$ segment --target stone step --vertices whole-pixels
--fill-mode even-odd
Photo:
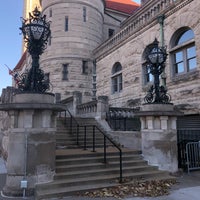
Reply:
[[[119,151],[115,148],[108,146],[111,144],[107,143],[107,156],[106,165],[104,162],[103,136],[96,131],[96,151],[91,153],[93,142],[93,131],[92,127],[87,128],[87,150],[83,150],[76,145],[76,134],[71,134],[69,126],[70,119],[65,120],[60,118],[57,123],[59,126],[56,137],[57,146],[56,155],[56,173],[54,177],[54,181],[50,183],[40,184],[36,184],[36,199],[47,199],[56,198],[56,199],[86,191],[119,185],[120,168],[119,170]],[[122,170],[123,180],[130,181],[142,181],[156,179],[167,179],[171,178],[167,172],[159,171],[155,166],[148,166],[147,161],[143,160],[141,151],[122,148]],[[81,125],[97,125],[97,122],[93,119],[77,118],[78,123]],[[84,147],[84,131],[80,129],[79,141]],[[76,133],[76,127],[74,122],[72,129],[74,133]]]
[[[56,167],[56,173],[62,173],[70,171],[78,171],[82,170],[83,171],[87,169],[93,170],[96,169],[96,170],[101,169],[118,168],[119,168],[119,162],[111,162],[108,164],[101,163],[97,162],[99,163],[89,163],[83,164],[65,165],[61,165]],[[140,160],[136,160],[138,161],[129,161],[123,162],[123,168],[128,167],[139,167],[148,166],[146,161]]]
[[[60,172],[55,176],[55,180],[68,179],[73,179],[73,177],[79,178],[97,176],[111,175],[114,174],[119,176],[119,162],[118,165],[113,166],[113,165],[110,166],[106,165],[98,166],[97,168],[97,165],[92,168],[91,166],[85,169],[83,165],[82,168],[76,168],[75,166],[74,170],[70,169],[65,171],[66,172]],[[123,173],[130,173],[134,172],[135,173],[151,171],[151,172],[158,169],[157,168],[152,166],[144,165],[132,166],[124,166],[123,169]],[[57,169],[56,170],[57,172]]]
[[[77,150],[57,150],[56,153],[56,157],[57,159],[68,158],[79,158],[84,156],[85,157],[101,157],[104,150],[102,149],[98,149],[97,147],[95,154],[92,152],[79,149]],[[125,155],[141,155],[141,150],[135,150],[124,148],[122,148],[122,154]],[[108,156],[112,156],[117,155],[119,151],[114,147],[110,147],[106,149],[108,150],[106,151]]]
[[[90,162],[88,163],[95,162],[99,162],[105,159],[103,153],[101,154],[96,155],[98,156],[93,156],[87,155],[81,156],[80,154],[80,157],[71,157],[71,158],[66,156],[61,158],[56,157],[56,164],[63,163],[67,162],[69,165],[69,161],[71,163],[78,163]],[[130,161],[139,160],[143,160],[143,157],[139,154],[137,155],[136,153],[135,155],[127,154],[127,155],[122,153],[122,161]],[[113,154],[109,155],[109,154],[106,155],[107,161],[108,162],[118,161],[119,159],[119,153],[115,153],[117,154]],[[94,152],[93,152],[94,154],[96,153]]]
[[[37,190],[37,199],[49,199],[55,197],[57,198],[76,194],[78,193],[96,189],[115,186],[119,184],[118,181],[118,175],[119,174],[115,175],[111,174],[113,175],[101,175],[101,176],[78,178],[74,177],[73,180],[63,179],[65,180],[55,180],[54,182],[46,184],[41,185],[40,189]],[[164,179],[167,179],[172,178],[163,172],[152,170],[154,171],[150,171],[135,173],[124,173],[122,177],[126,180],[137,181],[142,181],[156,179],[160,179],[161,176],[163,180]]]
[[[59,140],[57,141],[62,140],[69,140],[73,141],[77,139],[76,135],[65,135],[61,134],[63,135],[56,135],[56,140]],[[103,136],[99,135],[96,135],[95,138],[95,140],[104,140]],[[92,135],[86,134],[86,138],[89,140],[93,140],[93,135],[91,134]],[[79,140],[84,140],[84,135],[82,134],[83,135],[79,135]]]
[[[56,165],[58,166],[68,164],[66,165],[75,164],[94,163],[98,162],[100,163],[104,161],[104,159],[103,155],[87,157],[85,154],[85,157],[70,158],[56,159]],[[141,155],[122,155],[122,161],[140,161],[142,160],[143,162],[143,159]],[[119,155],[115,154],[113,155],[107,155],[107,163],[116,162],[120,161],[119,160]]]

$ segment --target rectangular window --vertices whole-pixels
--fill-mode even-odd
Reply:
[[[68,64],[63,64],[62,68],[63,66],[62,73],[62,80],[68,80]]]
[[[82,74],[88,74],[88,61],[84,61],[83,59],[82,64]]]
[[[49,13],[49,17],[52,17],[52,8],[50,8]]]
[[[112,77],[112,93],[116,93],[121,92],[123,88],[122,75],[123,74],[119,74],[119,75]]]
[[[109,28],[108,33],[109,38],[113,36],[115,32],[115,30],[114,29],[110,29]]]
[[[118,78],[118,83],[119,85],[118,84],[119,90],[119,92],[122,91],[122,74],[120,74]]]
[[[182,47],[178,49],[173,52],[172,53],[173,69],[174,75],[176,76],[180,75],[185,74],[196,69],[197,67],[196,49],[196,47],[192,44],[190,44],[186,46],[180,46]]]
[[[87,20],[87,11],[86,7],[83,7],[83,22],[86,22]]]
[[[97,83],[96,82],[96,76],[93,75],[93,82]]]
[[[69,20],[67,15],[65,18],[65,31],[67,32],[69,28]]]
[[[118,91],[118,81],[117,77],[115,77],[112,79],[113,93],[119,92]]]

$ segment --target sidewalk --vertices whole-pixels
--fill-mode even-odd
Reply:
[[[177,178],[178,183],[171,187],[170,194],[171,195],[150,198],[152,197],[144,197],[140,198],[136,197],[127,197],[122,200],[199,200],[200,198],[200,170],[198,171],[194,171],[189,174],[185,173],[180,177]],[[6,170],[3,162],[1,158],[0,159],[0,191],[1,191],[5,183],[6,177]],[[108,198],[96,198],[82,197],[78,197],[72,196],[74,197],[70,197],[62,198],[62,200],[116,200],[116,199],[112,197]],[[34,200],[34,197],[27,198],[17,197],[19,198],[14,198],[2,197],[0,194],[0,200],[21,200],[25,199],[30,200]],[[55,198],[51,200],[56,200],[59,198]]]

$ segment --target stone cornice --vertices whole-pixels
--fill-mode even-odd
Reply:
[[[93,51],[95,57],[97,61],[100,60],[117,49],[124,44],[136,37],[150,28],[158,24],[157,17],[162,14],[164,14],[166,18],[168,17],[179,10],[193,1],[194,0],[179,0],[179,1],[169,4],[166,8],[162,10],[150,19],[141,22],[144,22],[142,23],[138,22],[138,18],[132,18],[132,22],[129,18],[129,24],[128,24],[115,35],[110,39],[106,41],[101,45]],[[137,14],[133,15],[137,17]],[[140,9],[138,12],[141,13]],[[150,3],[146,5],[148,6]]]

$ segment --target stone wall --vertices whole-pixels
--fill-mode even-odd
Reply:
[[[84,102],[90,101],[92,98],[92,71],[93,65],[92,52],[103,40],[103,25],[104,5],[103,1],[83,0],[80,1],[74,0],[63,1],[59,0],[55,2],[54,0],[43,0],[42,2],[43,14],[47,15],[47,20],[51,21],[51,43],[41,57],[40,64],[41,62],[41,67],[45,72],[50,74],[50,81],[53,86],[53,92],[61,93],[61,100],[70,97],[74,91],[78,91],[82,93]],[[67,64],[67,80],[62,80],[63,64]],[[86,60],[88,68],[85,74],[82,70],[82,62]],[[65,31],[65,18],[68,17],[68,31]],[[83,20],[83,9],[86,9],[86,21]],[[52,17],[49,16],[50,8],[52,11]]]
[[[199,12],[200,6],[200,2],[197,0],[186,0],[180,1],[173,2],[165,8],[163,6],[163,11],[166,17],[164,24],[165,45],[167,46],[168,56],[166,64],[166,69],[168,93],[171,95],[173,103],[187,114],[195,113],[199,112],[200,107],[199,103],[200,99],[200,81],[199,77],[200,47],[200,28],[199,24],[200,18]],[[97,96],[105,95],[109,97],[109,104],[112,106],[121,107],[119,106],[127,107],[129,102],[134,102],[136,99],[138,105],[143,103],[143,99],[148,88],[144,84],[144,73],[142,69],[142,57],[145,47],[154,41],[155,37],[159,40],[161,39],[160,32],[160,26],[157,20],[157,17],[153,17],[147,20],[142,22],[140,26],[132,30],[127,28],[128,25],[134,22],[134,16],[130,19],[128,19],[130,22],[124,28],[116,37],[111,40],[114,42],[110,48],[111,44],[109,41],[94,51],[97,59]],[[194,32],[197,57],[197,67],[195,71],[187,74],[178,78],[172,77],[172,62],[170,56],[171,40],[174,33],[182,27],[190,27]],[[116,62],[120,62],[122,66],[123,82],[123,90],[119,93],[111,94],[111,83],[112,67]],[[146,10],[144,3],[142,9]],[[137,20],[137,14],[136,12],[135,17]],[[150,9],[149,4],[148,2],[148,9]],[[159,11],[156,16],[159,16]],[[153,2],[151,6],[154,6]],[[138,11],[142,14],[142,11]]]
[[[10,126],[10,122],[9,117],[7,113],[8,112],[0,111],[0,157],[2,157],[6,160],[7,159],[8,143],[8,129]],[[2,90],[1,99],[0,103],[11,103],[13,100],[13,94],[15,93],[16,89],[12,87],[8,87]]]

